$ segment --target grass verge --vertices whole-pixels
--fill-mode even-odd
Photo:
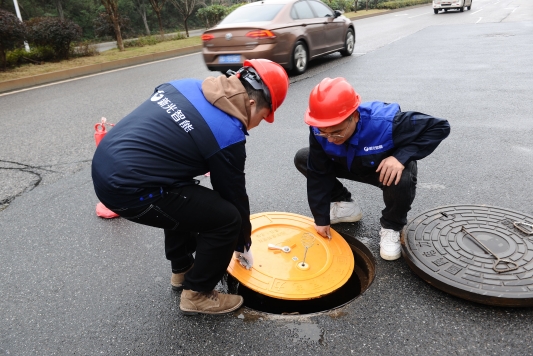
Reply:
[[[0,73],[0,81],[5,81],[38,75],[66,69],[70,69],[78,67],[102,63],[144,55],[162,52],[201,44],[201,37],[191,37],[186,39],[166,41],[153,45],[141,47],[126,48],[122,53],[116,49],[109,50],[101,53],[95,56],[75,58],[58,62],[45,63],[40,65],[29,64]]]
[[[354,18],[362,16],[370,15],[374,14],[378,14],[383,12],[387,12],[389,10],[375,9],[372,9],[368,10],[360,10],[356,12],[347,12],[343,14],[345,17],[350,18]]]

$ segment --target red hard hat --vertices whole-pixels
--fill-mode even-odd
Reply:
[[[252,67],[257,73],[268,89],[269,93],[265,96],[270,96],[272,110],[265,120],[271,124],[274,120],[274,112],[282,105],[287,93],[289,85],[289,80],[286,72],[281,65],[266,59],[252,59],[248,60],[244,60],[243,67]]]
[[[343,78],[339,77],[334,79],[326,78],[313,88],[309,98],[309,105],[305,115],[305,122],[309,125],[317,127],[328,127],[336,125],[348,118],[358,107],[361,101],[360,97],[349,83]]]

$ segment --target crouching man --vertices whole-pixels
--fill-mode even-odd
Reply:
[[[105,206],[129,221],[164,229],[166,259],[170,260],[172,272],[171,285],[174,290],[181,290],[180,310],[186,314],[224,314],[238,309],[243,303],[242,296],[219,293],[213,289],[225,272],[234,252],[241,262],[251,269],[253,259],[249,250],[251,245],[251,230],[249,201],[245,185],[246,135],[264,120],[270,123],[274,122],[274,112],[284,101],[289,85],[287,74],[281,66],[268,60],[259,59],[244,61],[244,67],[236,72],[229,72],[229,76],[209,77],[203,81],[191,79],[174,81],[158,86],[151,97],[123,119],[106,135],[97,148],[92,163],[92,175],[96,195]],[[194,177],[210,172],[213,190],[200,186]]]
[[[325,78],[311,92],[304,122],[310,125],[309,146],[298,151],[294,160],[297,169],[307,177],[307,192],[309,205],[315,221],[317,232],[324,237],[330,237],[330,225],[342,222],[356,222],[362,218],[362,211],[349,192],[337,178],[342,178],[373,185],[382,190],[385,207],[382,211],[380,238],[380,256],[386,260],[397,260],[400,256],[400,232],[407,222],[407,215],[415,196],[417,177],[417,161],[431,154],[449,134],[450,128],[448,121],[417,112],[401,112],[399,104],[374,101],[361,103],[360,97],[344,78]]]

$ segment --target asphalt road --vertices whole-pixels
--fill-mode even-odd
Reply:
[[[171,79],[190,77],[201,79],[214,74],[205,70],[200,54],[196,54],[7,94],[0,95],[0,113],[3,126],[0,143],[0,200],[5,208],[0,213],[0,355],[185,354],[257,355],[270,354],[437,354],[500,355],[533,354],[531,342],[533,310],[489,307],[461,300],[435,289],[411,272],[404,261],[385,262],[378,259],[376,280],[359,299],[335,312],[311,316],[273,316],[244,310],[222,317],[183,317],[178,313],[179,295],[168,288],[169,266],[163,255],[162,233],[156,229],[136,225],[121,219],[106,221],[94,216],[95,199],[90,176],[90,162],[94,150],[93,125],[104,115],[111,123],[119,120],[149,96],[156,85]],[[252,131],[248,143],[247,179],[252,212],[283,211],[311,216],[306,202],[305,181],[293,167],[292,156],[307,143],[307,128],[302,119],[310,90],[324,77],[345,76],[365,100],[399,101],[403,110],[416,110],[449,119],[453,132],[433,154],[419,163],[419,186],[410,217],[434,207],[451,204],[483,204],[499,206],[533,215],[532,197],[533,187],[533,95],[533,8],[529,0],[475,0],[471,11],[434,14],[430,6],[356,21],[357,41],[354,56],[345,59],[335,54],[314,62],[306,74],[293,78],[286,102],[277,112],[275,125],[263,124]],[[382,195],[375,188],[346,183],[362,205],[365,218],[358,224],[339,224],[336,229],[354,235],[379,257],[378,237]]]

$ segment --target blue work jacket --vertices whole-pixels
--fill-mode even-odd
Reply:
[[[398,104],[374,101],[362,103],[358,108],[359,118],[355,132],[344,144],[340,145],[328,142],[327,138],[314,135],[319,132],[316,127],[310,127],[309,143],[310,147],[308,163],[307,190],[309,204],[316,224],[320,226],[329,225],[330,221],[329,213],[331,200],[331,195],[336,178],[333,165],[338,164],[342,165],[348,170],[355,174],[362,175],[376,174],[376,170],[382,160],[390,156],[394,157],[404,165],[414,160],[420,160],[433,152],[443,139],[449,135],[450,129],[448,121],[417,112],[402,112]]]
[[[210,172],[210,178],[214,190],[220,193],[221,197],[235,205],[242,217],[242,230],[238,246],[250,245],[251,230],[249,201],[245,186],[245,175],[244,171],[246,156],[245,146],[247,132],[243,123],[209,103],[202,93],[202,82],[194,79],[186,79],[163,84],[156,88],[152,96],[118,123],[103,139],[98,146],[92,161],[92,177],[97,196],[106,206],[117,208],[135,208],[147,205],[162,196],[165,190],[196,183],[194,177]]]

